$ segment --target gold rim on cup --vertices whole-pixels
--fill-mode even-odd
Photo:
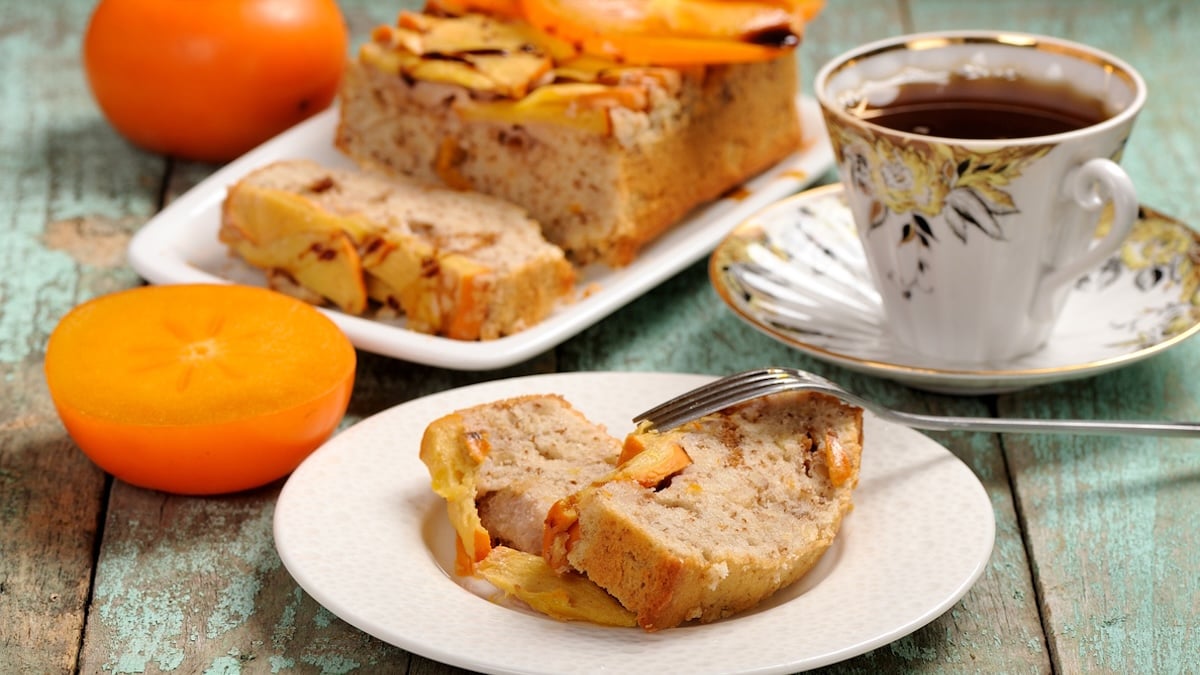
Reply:
[[[864,125],[878,132],[913,138],[936,139],[948,141],[966,141],[979,146],[1020,144],[1036,138],[1038,142],[1068,136],[1082,131],[1121,124],[1139,112],[1148,93],[1143,78],[1130,64],[1108,53],[1083,44],[1044,35],[1002,31],[942,31],[898,36],[861,45],[831,60],[819,69],[814,81],[814,92],[822,108],[845,122]],[[971,44],[994,45],[1039,51],[1071,58],[1100,67],[1111,77],[1120,78],[1134,94],[1122,109],[1099,122],[1080,129],[1024,139],[960,139],[908,132],[882,126],[848,112],[845,106],[832,99],[827,89],[828,82],[839,73],[854,67],[871,58],[885,53],[903,51],[927,51],[953,46]]]

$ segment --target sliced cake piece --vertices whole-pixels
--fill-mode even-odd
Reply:
[[[584,418],[561,397],[546,395],[503,400],[452,413],[428,425],[420,455],[430,470],[434,491],[445,498],[458,538],[458,574],[477,574],[550,616],[661,630],[689,621],[710,622],[747,609],[808,573],[835,540],[857,484],[862,450],[862,411],[829,396],[807,393],[786,393],[748,402],[663,433],[637,429],[620,443]]]
[[[517,397],[475,406],[442,417],[428,425],[421,444],[420,456],[431,472],[434,491],[448,500],[462,551],[469,555],[464,568],[482,559],[493,544],[501,544],[540,556],[543,544],[543,523],[550,508],[556,501],[583,488],[610,472],[616,465],[622,445],[602,427],[591,422],[560,396],[548,394]]]
[[[506,594],[513,595],[537,610],[555,618],[584,620],[607,625],[635,626],[633,615],[601,589],[580,575],[555,573],[541,556],[546,515],[552,504],[613,470],[622,446],[601,427],[587,420],[563,398],[555,395],[530,395],[483,404],[451,413],[428,424],[421,443],[420,456],[430,472],[434,491],[446,500],[449,518],[456,531],[456,574],[481,576]]]
[[[664,433],[637,431],[626,441],[626,459],[615,473],[556,505],[548,522],[545,554],[553,569],[579,571],[618,599],[647,631],[661,630],[692,620],[710,622],[749,608],[808,573],[833,542],[857,484],[862,446],[862,412],[832,397],[809,393],[783,393],[749,402]],[[684,468],[663,478],[664,459],[683,454],[691,461],[676,463]],[[644,455],[650,455],[649,472],[630,469]]]
[[[347,313],[361,314],[371,298],[404,313],[410,329],[466,340],[491,339],[518,332],[539,322],[573,293],[575,272],[561,250],[543,239],[539,226],[523,210],[507,202],[480,194],[447,190],[363,171],[327,168],[307,160],[287,160],[259,168],[231,186],[223,207],[220,239],[246,261],[332,302]]]
[[[335,213],[321,207],[315,197],[326,189],[332,178],[313,163],[295,164],[277,164],[254,172],[231,187],[223,204],[219,239],[250,265],[264,270],[270,287],[314,304],[331,303],[347,314],[361,315],[368,307],[368,295],[359,248],[374,225],[352,214]]]

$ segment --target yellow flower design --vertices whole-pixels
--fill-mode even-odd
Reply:
[[[908,291],[923,287],[921,279],[928,271],[928,259],[921,253],[938,244],[945,229],[965,244],[971,231],[999,241],[1005,240],[1002,217],[1019,211],[1010,191],[1011,182],[1022,175],[1030,164],[1043,157],[1052,149],[1053,145],[1011,146],[982,150],[970,149],[955,145],[878,133],[871,128],[846,126],[840,120],[827,118],[834,150],[848,180],[868,201],[866,210],[872,231],[890,223],[899,227],[896,245],[902,249],[896,259],[912,269],[896,271],[894,278]]]
[[[1143,293],[1163,294],[1173,299],[1161,306],[1147,306],[1135,319],[1114,325],[1114,329],[1129,336],[1113,344],[1134,348],[1146,348],[1190,330],[1200,321],[1200,236],[1157,211],[1143,206],[1139,214],[1138,224],[1115,256],[1102,266],[1080,280],[1075,288],[1086,290],[1101,290],[1127,277],[1133,288]],[[1112,210],[1107,208],[1101,217],[1096,236],[1101,237],[1107,233],[1112,217]]]
[[[976,228],[993,238],[1003,239],[1003,229],[996,217],[1016,212],[1018,208],[1007,188],[1014,179],[1022,175],[1028,165],[1049,153],[1052,145],[1012,146],[986,150],[970,150],[959,146],[909,139],[897,139],[865,129],[855,129],[835,124],[833,138],[835,150],[844,166],[849,166],[858,187],[881,202],[893,214],[920,214],[926,218],[944,216],[955,235],[965,241],[969,229]]]
[[[943,210],[948,184],[945,180],[945,163],[936,163],[934,155],[925,144],[897,145],[880,136],[871,144],[868,162],[872,170],[871,179],[884,204],[894,213],[920,212],[928,216],[935,216]]]
[[[1180,286],[1179,301],[1200,307],[1200,267],[1197,266],[1193,251],[1197,244],[1194,235],[1180,228],[1162,215],[1143,207],[1139,225],[1123,245],[1119,253],[1121,262],[1127,268],[1144,276],[1139,285],[1153,285],[1161,282],[1176,283]],[[1111,219],[1111,214],[1106,211],[1105,220]]]

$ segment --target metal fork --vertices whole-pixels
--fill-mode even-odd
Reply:
[[[1177,422],[1080,420],[1051,420],[939,416],[896,411],[867,400],[846,390],[826,379],[808,372],[790,368],[772,367],[741,372],[709,383],[663,403],[634,417],[634,423],[648,422],[655,428],[665,431],[738,403],[783,391],[814,391],[834,396],[849,403],[870,411],[883,420],[925,430],[954,430],[992,432],[1092,434],[1097,435],[1142,435],[1200,437],[1200,423]]]

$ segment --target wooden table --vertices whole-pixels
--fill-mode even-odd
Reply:
[[[92,3],[4,1],[0,15],[0,219],[0,552],[0,673],[459,672],[375,640],[342,622],[298,589],[273,549],[271,519],[279,485],[224,498],[185,498],[139,489],[107,477],[78,452],[54,413],[41,370],[47,336],[63,314],[84,299],[141,283],[123,257],[128,239],[153,213],[218,168],[146,154],[114,134],[92,102],[80,66],[80,44]],[[836,672],[1200,672],[1200,442],[1149,438],[1087,438],[930,433],[976,471],[991,497],[998,529],[995,550],[983,578],[953,609],[908,637],[829,669]],[[711,291],[702,261],[561,346],[520,365],[494,372],[455,372],[364,354],[346,425],[414,397],[484,380],[555,371],[617,370],[721,373],[773,363],[813,369],[883,402],[914,410],[962,414],[1200,419],[1200,343],[1194,341],[1111,374],[999,396],[957,397],[924,393],[814,361],[756,333],[730,314]],[[831,0],[801,48],[806,90],[817,65],[855,44],[903,32],[962,27],[999,28],[1052,34],[1093,44],[1130,60],[1147,78],[1151,95],[1124,160],[1146,203],[1189,223],[1199,223],[1200,112],[1200,4],[1187,1],[1045,0]],[[401,1],[341,0],[356,44],[376,23],[392,21]]]

